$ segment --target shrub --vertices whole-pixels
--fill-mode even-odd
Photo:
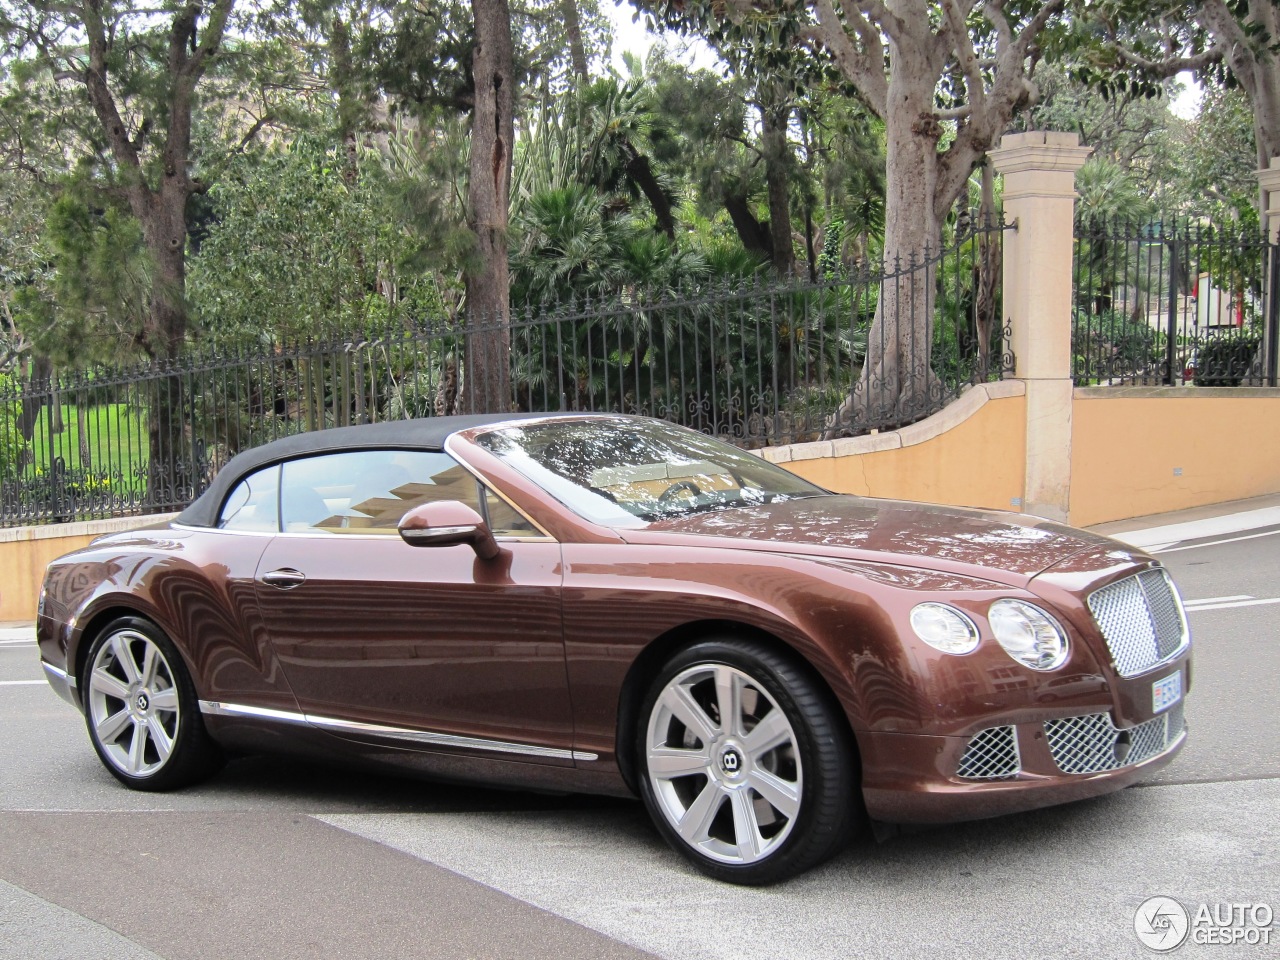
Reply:
[[[1077,309],[1073,318],[1071,346],[1078,378],[1083,375],[1093,378],[1143,378],[1157,374],[1163,359],[1160,334],[1141,318],[1135,318],[1113,310],[1092,314]]]
[[[1239,386],[1248,375],[1254,359],[1261,345],[1261,338],[1254,336],[1215,338],[1202,343],[1197,352],[1194,384],[1198,386]]]

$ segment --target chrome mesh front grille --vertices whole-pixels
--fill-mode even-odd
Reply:
[[[1171,581],[1164,569],[1153,569],[1142,573],[1138,577],[1146,597],[1155,631],[1157,650],[1160,660],[1166,659],[1178,651],[1183,644],[1185,625]]]
[[[1102,587],[1088,597],[1088,606],[1103,635],[1118,673],[1124,677],[1135,676],[1170,658],[1183,647],[1187,639],[1186,625],[1171,581],[1163,568],[1155,568]]]
[[[1013,726],[1001,726],[984,730],[975,735],[966,748],[958,765],[957,776],[968,779],[1001,779],[1015,776],[1020,772],[1021,766],[1017,743],[1016,731]]]
[[[1183,732],[1184,721],[1182,704],[1177,704],[1166,713],[1131,728],[1117,729],[1108,713],[1099,713],[1045,722],[1044,727],[1050,751],[1061,772],[1074,774],[1107,771],[1148,760],[1161,753],[1174,743]]]

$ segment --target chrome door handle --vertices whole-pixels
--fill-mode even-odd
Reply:
[[[261,582],[285,590],[294,588],[304,583],[306,579],[305,575],[296,569],[288,568],[282,568],[262,575]]]

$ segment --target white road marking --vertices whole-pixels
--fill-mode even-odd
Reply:
[[[36,646],[36,641],[23,639],[24,640],[0,640],[0,647]]]
[[[28,680],[6,681],[0,681],[0,686],[16,686],[39,685],[43,685],[48,684],[46,680],[41,679],[39,680]]]
[[[1188,609],[1202,605],[1244,600],[1251,600],[1255,598],[1251,595],[1232,595],[1219,597],[1203,598],[1195,600],[1184,600],[1184,606]]]
[[[1207,547],[1256,538],[1276,535],[1280,535],[1280,530],[1274,530],[1254,534],[1183,546],[1173,546],[1169,547],[1161,546],[1149,548],[1147,552],[1163,554]]]
[[[1269,598],[1265,599],[1250,599],[1211,604],[1204,604],[1196,606],[1186,606],[1187,612],[1196,612],[1207,610],[1227,609],[1265,605],[1270,605],[1280,603],[1280,598]]]
[[[32,808],[0,808],[7,813],[38,814],[141,814],[180,812],[178,808],[157,808],[147,807],[125,808],[94,808],[90,807],[76,808],[60,808],[44,806]]]

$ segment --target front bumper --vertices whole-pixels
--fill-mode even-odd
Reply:
[[[1167,765],[1186,743],[1186,729],[1179,710],[1176,729],[1169,721],[1166,738],[1154,752],[1135,753],[1135,763],[1116,762],[1112,768],[1080,773],[1064,773],[1062,766],[1073,767],[1060,745],[1051,746],[1050,732],[1044,722],[1016,723],[1017,773],[989,778],[965,778],[956,774],[974,738],[867,732],[857,734],[865,772],[862,786],[867,812],[874,819],[892,823],[938,823],[989,818],[1097,796],[1122,789]],[[1119,733],[1139,730],[1135,726]]]

